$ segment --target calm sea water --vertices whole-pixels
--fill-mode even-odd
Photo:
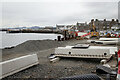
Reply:
[[[12,33],[0,32],[0,48],[11,47],[11,46],[15,46],[29,40],[43,40],[48,39],[52,40],[57,39],[57,37],[58,35],[62,37],[64,37],[62,35],[58,34],[49,34],[35,33]]]

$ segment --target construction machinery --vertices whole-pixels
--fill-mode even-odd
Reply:
[[[94,24],[94,21],[92,24],[91,35],[91,37],[99,37],[99,32],[97,32],[96,27]]]

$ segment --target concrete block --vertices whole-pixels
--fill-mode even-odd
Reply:
[[[39,64],[37,54],[31,54],[33,55],[28,55],[16,58],[6,61],[0,63],[0,69],[2,69],[2,71],[1,70],[0,72],[2,72],[2,73],[0,76],[0,78],[3,78],[18,72],[27,68],[31,67],[31,66]]]
[[[108,56],[110,54],[110,50],[108,49],[68,49],[62,48],[60,49],[55,49],[55,54],[73,54],[86,55],[104,55],[106,52]]]
[[[59,47],[55,49],[55,56],[58,57],[69,57],[84,58],[95,58],[99,59],[97,58],[102,59],[110,59],[112,55],[114,55],[116,51],[117,53],[118,48],[116,47],[101,46],[90,46],[87,48],[72,48],[75,46],[67,46],[65,47]]]
[[[108,47],[104,46],[89,46],[89,48],[85,49],[81,49],[83,48],[79,49],[81,48],[77,49],[71,48],[74,46],[68,46],[64,47],[59,47],[55,49],[55,54],[79,54],[92,55],[104,55],[104,53],[108,53],[108,55],[111,54],[116,54],[114,53],[118,51],[118,48],[116,47],[112,47],[106,46]],[[69,53],[70,52],[72,53]]]

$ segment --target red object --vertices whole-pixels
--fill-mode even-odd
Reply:
[[[83,35],[79,37],[84,37],[84,35]]]
[[[120,74],[120,60],[118,63],[118,74]]]
[[[78,32],[75,32],[75,36],[78,36]]]
[[[82,36],[85,37],[85,35]]]
[[[90,31],[89,33],[86,34],[90,35]]]
[[[118,74],[120,74],[120,60],[119,62],[120,58],[119,60],[120,56],[120,49],[118,52]]]
[[[120,49],[118,52],[118,58],[120,58]]]
[[[85,37],[83,35],[80,37]]]
[[[87,34],[83,35],[86,36],[87,36]]]
[[[120,39],[120,34],[119,37]]]
[[[116,38],[117,36],[117,34],[113,34],[115,35]]]

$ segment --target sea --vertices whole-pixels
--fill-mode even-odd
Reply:
[[[47,33],[7,33],[4,31],[0,31],[0,49],[2,49],[8,47],[16,46],[29,40],[45,40],[50,39],[48,40],[53,40],[57,39],[57,36],[59,36],[63,37],[64,36],[60,34],[56,34],[52,33],[51,34]]]

